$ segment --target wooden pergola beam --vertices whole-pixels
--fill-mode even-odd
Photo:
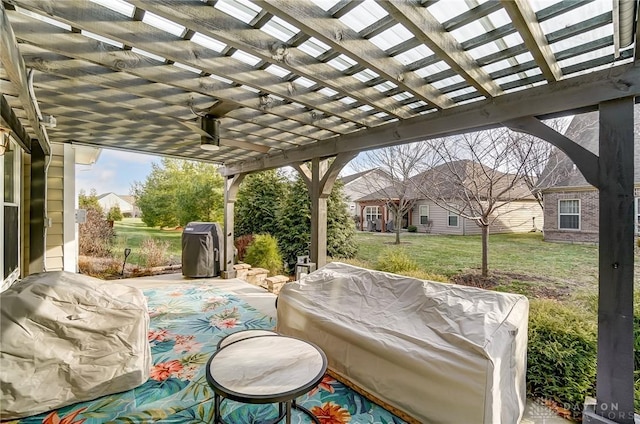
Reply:
[[[547,141],[565,153],[579,169],[589,184],[595,187],[599,187],[599,167],[598,156],[562,134],[533,117],[526,117],[502,122],[505,126],[515,131],[524,132]]]
[[[167,106],[183,106],[191,103],[194,108],[208,104],[212,101],[211,97],[196,93],[192,93],[161,83],[154,83],[132,75],[126,79],[127,84],[119,84],[111,78],[98,75],[88,75],[80,70],[81,66],[89,67],[98,66],[82,60],[67,58],[56,60],[47,55],[44,56],[45,64],[41,56],[26,55],[25,61],[27,65],[42,72],[34,81],[34,87],[69,95],[73,95],[79,98],[101,101],[111,93],[115,96],[127,95],[132,98],[136,97],[143,101],[158,102]],[[293,144],[302,144],[316,140],[303,128],[299,128],[297,123],[247,108],[231,112],[221,120],[223,128],[233,128],[240,131]],[[35,46],[24,46],[26,50],[33,50]],[[149,113],[156,113],[155,108],[150,108]],[[46,69],[49,64],[56,70]],[[141,110],[136,106],[136,113]],[[71,67],[70,62],[75,63]]]
[[[457,107],[455,111],[442,111],[326,140],[307,146],[288,150],[286,154],[274,154],[251,161],[229,163],[220,171],[229,175],[241,172],[250,172],[262,169],[279,168],[293,162],[307,161],[315,157],[330,157],[345,152],[361,151],[456,134],[499,126],[503,122],[523,117],[573,113],[577,110],[592,109],[601,102],[626,96],[640,96],[640,65],[628,64],[528,89],[526,98],[519,92],[507,94],[491,99]]]
[[[0,115],[5,126],[6,125],[13,135],[15,140],[26,153],[31,153],[31,138],[9,104],[4,95],[0,95]]]
[[[64,2],[51,3],[46,0],[30,0],[20,3],[23,7],[43,13],[52,13],[59,19],[78,29],[90,31],[104,37],[119,41],[129,46],[136,47],[173,61],[194,67],[208,73],[222,77],[232,76],[234,82],[261,90],[268,94],[272,94],[313,109],[334,115],[362,126],[369,126],[381,123],[380,119],[352,107],[340,101],[330,99],[301,85],[293,85],[266,71],[258,69],[233,57],[228,56],[203,47],[196,43],[168,33],[141,21],[123,20],[121,14],[87,0],[76,0],[72,8]],[[101,24],[97,26],[91,21],[85,20],[87,16],[100,16]],[[324,123],[318,121],[318,126],[323,127]],[[326,129],[330,129],[332,125],[326,124]]]
[[[44,154],[49,156],[50,150],[47,141],[48,139],[44,130],[40,125],[40,121],[29,90],[26,69],[23,59],[18,48],[18,44],[12,27],[9,21],[4,5],[0,3],[0,60],[9,78],[15,85],[18,89],[18,96],[25,112],[30,125],[36,136]]]
[[[363,38],[349,27],[337,19],[332,18],[320,8],[308,0],[298,0],[294,2],[287,0],[260,0],[256,2],[259,6],[332,47],[335,51],[345,55],[398,85],[401,89],[410,93],[418,99],[428,103],[439,109],[445,109],[454,105],[453,101],[428,84],[414,72],[408,71],[399,62],[380,51],[378,47],[370,41]]]
[[[397,103],[377,90],[365,84],[352,76],[348,76],[329,65],[311,56],[297,48],[281,41],[261,30],[255,28],[203,3],[188,4],[180,0],[130,0],[132,4],[176,22],[233,47],[252,54],[266,62],[271,63],[337,92],[355,99],[362,104],[366,104],[399,118],[406,118],[415,115],[409,107],[398,107]],[[346,2],[344,9],[357,6],[357,2]]]
[[[121,50],[101,42],[88,43],[83,35],[66,31],[16,12],[9,12],[12,26],[22,39],[41,48],[72,58],[79,58],[112,69],[118,69],[123,73],[130,74],[151,81],[210,96],[215,93],[214,99],[218,99],[238,103],[246,108],[253,109],[260,113],[269,113],[286,120],[293,120],[302,125],[298,128],[303,131],[306,124],[313,130],[323,130],[333,134],[346,133],[352,128],[352,124],[323,122],[323,120],[312,121],[310,115],[305,109],[277,101],[265,107],[261,106],[258,94],[207,77],[193,78],[194,74],[188,71],[162,63],[131,51]]]
[[[408,2],[400,2],[384,1],[379,4],[398,22],[407,28],[422,43],[428,47],[456,73],[464,79],[479,92],[488,98],[494,97],[504,92],[477,63],[470,54],[465,51],[454,37],[448,32],[444,30],[444,26],[425,8]]]
[[[553,82],[562,79],[562,72],[560,67],[556,60],[543,31],[536,17],[535,13],[529,4],[522,0],[501,0],[502,5],[511,18],[513,25],[522,37],[527,48],[531,53],[539,67],[543,75],[548,82]]]

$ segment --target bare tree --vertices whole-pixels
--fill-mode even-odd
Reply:
[[[424,156],[422,166],[424,171],[412,179],[415,189],[425,198],[429,199],[437,205],[462,217],[473,221],[481,228],[482,240],[482,274],[485,278],[488,274],[488,237],[490,225],[503,213],[505,205],[532,195],[525,181],[528,157],[521,157],[515,153],[518,138],[513,136],[509,130],[501,128],[465,134],[454,137],[435,139],[423,142],[433,154]]]
[[[382,201],[393,216],[395,239],[395,244],[400,244],[400,236],[403,216],[413,208],[416,198],[416,192],[410,178],[418,172],[420,163],[424,161],[429,151],[429,147],[423,143],[412,143],[365,152],[352,163],[352,167],[357,170],[377,168],[386,174],[387,178],[368,179],[368,183],[371,194],[366,195],[369,199]]]
[[[541,208],[544,208],[542,190],[552,186],[564,179],[571,173],[572,165],[567,163],[566,155],[551,144],[547,142],[529,134],[513,131],[509,131],[508,136],[512,138],[514,145],[513,153],[517,161],[521,162],[524,166],[523,181],[531,191],[532,195],[536,198]],[[544,123],[557,131],[564,132],[569,124],[569,120],[565,119],[553,119]]]

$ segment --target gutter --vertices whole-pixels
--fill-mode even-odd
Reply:
[[[29,69],[27,75],[27,85],[29,96],[37,114],[38,124],[44,136],[48,152],[46,166],[45,164],[44,179],[44,236],[43,267],[43,271],[47,271],[46,260],[47,248],[46,249],[47,231],[51,224],[49,219],[47,210],[48,206],[48,172],[52,159],[52,148],[45,125],[45,120],[42,114],[37,101],[34,90],[33,83],[34,69]],[[55,127],[55,118],[48,116],[46,121],[48,126]]]
[[[629,46],[634,42],[634,29],[636,14],[636,10],[638,7],[638,0],[614,0],[612,15],[613,13],[614,36],[614,54],[617,59],[620,55],[620,50]]]

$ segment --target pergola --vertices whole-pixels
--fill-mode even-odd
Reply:
[[[399,0],[395,1],[298,0],[2,0],[0,48],[1,125],[30,157],[30,255],[35,258],[43,253],[46,162],[52,143],[69,143],[218,163],[225,179],[225,275],[232,276],[233,246],[233,205],[239,184],[247,173],[293,165],[307,183],[312,201],[312,260],[321,265],[326,262],[326,200],[339,171],[360,151],[500,126],[531,133],[563,149],[600,193],[600,251],[597,404],[584,412],[586,423],[633,423],[633,395],[634,135],[633,106],[640,93],[640,57],[637,28],[638,0]],[[600,147],[597,155],[540,122],[543,118],[593,111],[600,111]]]

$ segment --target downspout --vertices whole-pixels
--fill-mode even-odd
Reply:
[[[43,119],[43,116],[40,110],[35,94],[33,86],[33,81],[34,69],[29,69],[27,74],[28,80],[28,90],[30,99],[36,111],[40,126],[46,140],[44,140],[48,147],[49,152],[48,159],[45,166],[44,185],[44,241],[43,264],[43,270],[47,272],[46,261],[46,251],[47,253],[46,245],[47,233],[49,225],[47,207],[48,209],[48,172],[52,159],[52,153],[51,144],[46,129],[42,123]]]
[[[635,21],[637,1],[619,0],[613,0],[613,14],[614,36],[614,55],[617,59],[620,54],[620,50],[631,45],[634,41],[634,21]]]

